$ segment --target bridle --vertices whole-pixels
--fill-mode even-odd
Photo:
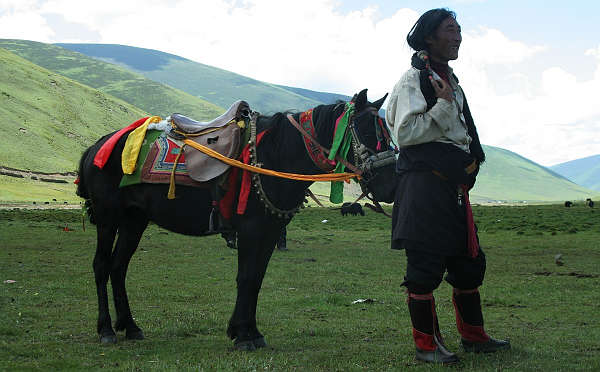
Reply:
[[[396,151],[391,149],[391,139],[388,128],[382,122],[377,112],[378,110],[373,107],[368,107],[354,116],[350,122],[349,128],[353,137],[354,161],[355,165],[360,169],[361,173],[360,183],[364,193],[366,192],[367,185],[371,182],[377,173],[378,169],[395,163],[396,160],[395,155]],[[379,152],[368,147],[360,139],[361,135],[356,124],[356,117],[366,113],[370,113],[374,114],[374,124],[376,132],[381,131],[382,138],[378,138],[387,150]]]

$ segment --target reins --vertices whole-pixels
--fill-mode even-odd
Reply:
[[[307,181],[344,181],[359,177],[359,175],[354,173],[335,173],[310,175],[281,172],[249,165],[235,159],[229,158],[209,148],[188,139],[182,141],[187,145],[188,145],[204,153],[225,163],[250,172],[294,180]]]

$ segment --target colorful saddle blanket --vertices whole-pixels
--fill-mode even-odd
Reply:
[[[173,167],[175,167],[175,184],[193,186],[203,186],[204,183],[193,180],[190,176],[185,161],[185,153],[180,154],[182,147],[170,138],[166,136],[164,132],[159,130],[148,130],[141,147],[134,172],[130,175],[126,174],[123,176],[120,187],[141,183],[158,183],[169,184]]]

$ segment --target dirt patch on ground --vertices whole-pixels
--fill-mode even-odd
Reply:
[[[45,182],[62,183],[69,183],[74,181],[77,176],[76,172],[55,173],[37,172],[38,171],[23,170],[2,166],[0,166],[0,175],[3,175],[18,178],[28,178]]]
[[[53,202],[54,203],[45,204],[35,203],[37,204],[29,203],[11,203],[5,202],[0,204],[0,210],[22,209],[35,210],[60,209],[79,209],[82,207],[80,203],[76,204],[72,203],[68,204]]]
[[[600,277],[600,275],[596,274],[581,273],[577,272],[559,273],[557,272],[555,273],[547,271],[543,271],[541,272],[534,272],[533,274],[537,276],[548,276],[552,275],[563,276],[570,276],[578,278],[596,278]]]

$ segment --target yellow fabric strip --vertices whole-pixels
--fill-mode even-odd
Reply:
[[[170,184],[167,198],[170,200],[175,199],[175,178],[176,168],[179,161],[181,155],[182,155],[185,144],[180,148],[180,152],[178,153],[174,162],[173,168],[171,172],[170,179]]]
[[[225,163],[251,172],[278,177],[283,178],[304,181],[346,181],[355,178],[361,178],[356,173],[333,173],[313,175],[294,174],[292,173],[280,172],[261,168],[245,164],[237,160],[229,158],[209,148],[199,144],[191,140],[187,139],[182,142],[204,153]]]
[[[162,119],[158,116],[151,116],[143,124],[130,133],[126,141],[122,154],[122,168],[124,174],[132,174],[135,170],[136,165],[142,143],[143,143],[148,126],[152,123],[159,123]]]

